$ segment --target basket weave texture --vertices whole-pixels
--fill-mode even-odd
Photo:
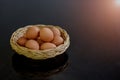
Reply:
[[[16,51],[19,55],[23,55],[27,57],[27,58],[36,59],[34,60],[44,59],[51,58],[61,54],[64,53],[69,46],[70,44],[70,39],[68,33],[66,32],[67,31],[58,26],[48,25],[39,24],[37,25],[30,25],[17,29],[12,35],[10,39],[10,44],[13,50],[15,50],[15,53]],[[51,27],[55,27],[59,29],[64,40],[64,43],[56,47],[57,48],[42,50],[35,50],[29,49],[25,47],[21,46],[18,44],[17,45],[17,40],[24,35],[29,27],[31,27],[32,26],[36,26],[40,28],[46,27],[50,28]]]

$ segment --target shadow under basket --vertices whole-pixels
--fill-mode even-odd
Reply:
[[[26,56],[20,55],[15,53],[12,57],[12,64],[13,68],[19,77],[24,78],[26,80],[50,80],[48,79],[54,77],[54,75],[56,75],[60,73],[61,73],[66,70],[69,65],[69,57],[67,53],[64,53],[53,58],[51,58],[43,60],[34,60],[24,57]]]
[[[30,25],[17,29],[12,35],[10,39],[10,44],[13,50],[19,54],[19,55],[23,55],[27,57],[28,58],[35,59],[33,60],[46,59],[51,58],[61,54],[65,52],[69,46],[70,44],[70,39],[68,33],[66,32],[67,31],[58,26],[48,25],[44,25],[40,24],[38,25]],[[31,27],[32,26],[36,26],[40,28],[46,27],[51,28],[51,27],[55,27],[59,29],[61,33],[62,38],[63,36],[64,42],[64,43],[56,47],[57,48],[42,50],[35,50],[29,49],[25,47],[21,46],[18,44],[17,45],[17,40],[24,35],[29,27]]]

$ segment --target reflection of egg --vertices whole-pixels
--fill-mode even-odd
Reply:
[[[33,40],[28,40],[25,45],[25,47],[30,48],[28,49],[39,50],[39,43],[38,45],[37,41]]]
[[[40,31],[40,36],[41,40],[46,41],[48,42],[53,40],[54,35],[52,31],[50,30],[52,29],[46,28],[41,28]]]
[[[54,34],[54,36],[60,36],[61,35],[60,30],[55,27],[52,27],[51,29]]]
[[[26,32],[26,36],[25,34],[26,38],[31,39],[36,39],[38,37],[39,29],[38,27],[32,26],[34,27],[29,27],[27,31]]]
[[[53,41],[51,42],[53,43],[58,46],[58,45],[62,44],[64,40],[63,39],[63,38],[59,36],[55,36]]]
[[[56,45],[52,43],[43,43],[41,46],[42,51],[43,50],[46,49],[51,49],[56,47]]]
[[[27,40],[26,38],[22,37],[20,37],[17,41],[18,44],[22,46],[25,46],[25,44]]]

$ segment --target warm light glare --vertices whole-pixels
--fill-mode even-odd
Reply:
[[[116,0],[116,4],[120,6],[120,0]]]

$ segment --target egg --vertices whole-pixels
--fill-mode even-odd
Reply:
[[[58,46],[58,45],[62,44],[64,40],[63,39],[61,36],[55,36],[53,41],[51,42],[53,43]]]
[[[48,42],[53,40],[54,36],[54,35],[51,29],[47,28],[41,28],[40,31],[40,36],[41,40]]]
[[[51,29],[55,37],[56,36],[60,36],[61,34],[60,30],[58,28],[54,27],[51,28]]]
[[[41,40],[39,36],[37,39],[37,41],[39,44],[40,45],[45,42]]]
[[[42,44],[40,49],[44,50],[47,49],[51,49],[56,47],[56,45],[52,43],[44,43]]]
[[[40,29],[38,27],[34,26],[31,27],[30,26],[26,32],[25,36],[27,37],[25,38],[32,39],[36,39],[38,37]]]
[[[18,44],[22,46],[25,46],[25,44],[27,40],[26,38],[22,37],[20,37],[17,41]]]
[[[28,40],[25,45],[25,47],[31,49],[35,50],[39,50],[39,45],[37,41],[33,40]]]

